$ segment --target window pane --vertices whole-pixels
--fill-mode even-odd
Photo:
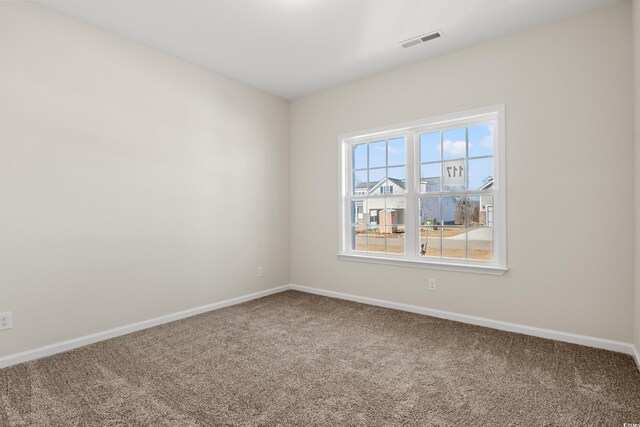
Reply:
[[[489,195],[474,195],[468,197],[467,206],[467,219],[469,227],[493,226],[493,196]]]
[[[392,228],[387,227],[390,233],[387,233],[387,252],[390,253],[401,254],[405,253],[405,215],[406,199],[404,198],[395,197],[395,198],[386,198],[387,220],[387,224],[391,224]]]
[[[367,144],[359,144],[353,146],[352,151],[352,165],[353,169],[367,169]]]
[[[382,167],[386,166],[386,141],[379,141],[377,142],[373,142],[369,144],[369,168]]]
[[[420,134],[420,150],[421,162],[441,161],[441,155],[440,132],[431,132],[433,133]]]
[[[378,232],[387,235],[399,233],[398,225],[402,223],[399,219],[404,220],[404,199],[400,198],[390,198],[386,200],[386,208],[382,209],[377,212],[378,218]],[[399,214],[399,209],[403,213]]]
[[[388,198],[373,198],[365,200],[363,205],[364,217],[369,218],[370,222],[368,228],[368,252],[382,252],[400,254],[404,253],[405,231],[405,226],[404,224],[406,199],[401,197],[392,197]]]
[[[465,159],[460,159],[456,160],[451,160],[443,162],[443,167],[442,172],[443,176],[442,181],[443,191],[463,191],[466,187],[466,177],[467,173],[466,168]]]
[[[369,230],[368,247],[368,251],[371,252],[384,253],[386,250],[386,235],[380,232],[378,228],[370,228]]]
[[[466,258],[466,229],[463,227],[443,227],[442,252],[442,257],[464,259]]]
[[[480,201],[479,224],[482,225],[492,227],[494,226],[494,203],[493,196],[489,195],[480,196]]]
[[[352,233],[352,249],[358,251],[367,251],[367,227],[363,225],[357,225],[351,227]]]
[[[392,167],[388,168],[388,172],[389,182],[388,184],[395,187],[393,194],[404,193],[406,192],[406,169],[403,165],[402,167]]]
[[[393,224],[404,225],[405,223],[405,213],[406,199],[403,197],[397,197],[393,198],[386,198],[386,211],[392,213],[392,215],[389,219]],[[401,231],[404,232],[404,230]]]
[[[430,227],[420,227],[420,255],[424,256],[441,257],[441,242],[440,237],[441,231],[440,227],[436,226]]]
[[[406,165],[406,157],[405,138],[403,137],[388,140],[388,166],[399,165]]]
[[[442,168],[441,163],[434,163],[432,164],[427,164],[421,165],[421,177],[420,192],[436,192],[440,191],[441,175]]]
[[[494,163],[493,158],[485,158],[481,159],[469,159],[469,190],[488,189],[492,187],[494,172]]]
[[[465,225],[465,198],[460,196],[449,196],[445,197],[442,197],[441,205],[442,211],[442,219],[444,225],[452,226],[456,225],[463,226]]]
[[[466,209],[467,225],[468,227],[479,226],[480,220],[479,216],[480,208],[480,196],[468,196],[466,203]]]
[[[441,224],[440,201],[440,197],[424,197],[420,198],[419,207],[419,225],[424,226],[436,226]]]
[[[384,185],[384,182],[383,182],[386,178],[386,171],[385,167],[380,169],[373,169],[369,170],[369,188],[372,189],[378,184]],[[380,193],[379,190],[376,192]]]
[[[355,200],[350,202],[350,210],[351,224],[355,224],[366,225],[369,223],[369,218],[368,213],[365,212],[364,205],[366,204],[366,200]]]
[[[493,259],[493,228],[469,228],[467,233],[468,245],[468,258],[474,260],[482,260],[489,261]]]
[[[446,159],[466,158],[466,128],[461,128],[459,129],[448,130],[443,132],[443,158]]]
[[[368,186],[367,171],[366,170],[362,171],[357,171],[353,172],[353,177],[352,179],[353,187],[352,189],[353,195],[365,195],[368,190]]]
[[[370,230],[377,230],[381,215],[381,213],[385,208],[385,202],[384,198],[373,198],[365,200],[364,212],[368,212],[369,216]]]
[[[392,254],[405,254],[405,236],[404,232],[397,232],[392,234],[387,234],[386,239],[386,252]]]
[[[493,124],[484,124],[486,125],[473,126],[468,128],[469,142],[469,157],[493,155]]]

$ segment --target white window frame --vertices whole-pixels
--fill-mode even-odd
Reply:
[[[373,129],[345,134],[339,136],[340,179],[339,204],[339,240],[338,257],[345,260],[457,271],[501,275],[507,271],[506,203],[505,126],[505,106],[501,104],[457,113],[444,115]],[[494,182],[493,187],[494,257],[493,261],[479,261],[424,257],[419,254],[418,200],[420,196],[419,143],[419,135],[430,130],[445,130],[485,123],[494,123]],[[351,223],[350,218],[351,184],[351,145],[393,138],[403,135],[406,139],[407,162],[406,167],[407,184],[407,194],[393,196],[406,197],[405,220],[405,254],[365,253],[351,249]],[[467,192],[474,193],[473,189]]]

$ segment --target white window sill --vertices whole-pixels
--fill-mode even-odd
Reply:
[[[337,257],[343,260],[379,264],[402,266],[453,271],[470,273],[474,273],[501,276],[509,269],[509,268],[491,265],[486,265],[462,264],[453,262],[429,260],[417,260],[380,256],[349,254],[338,254]]]

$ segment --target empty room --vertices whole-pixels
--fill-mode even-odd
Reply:
[[[640,0],[0,0],[0,426],[640,426]]]

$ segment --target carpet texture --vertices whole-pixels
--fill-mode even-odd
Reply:
[[[430,317],[290,291],[193,317],[43,359],[0,370],[0,426],[324,426],[621,426],[625,423],[640,423],[640,377],[631,356],[464,324]]]

